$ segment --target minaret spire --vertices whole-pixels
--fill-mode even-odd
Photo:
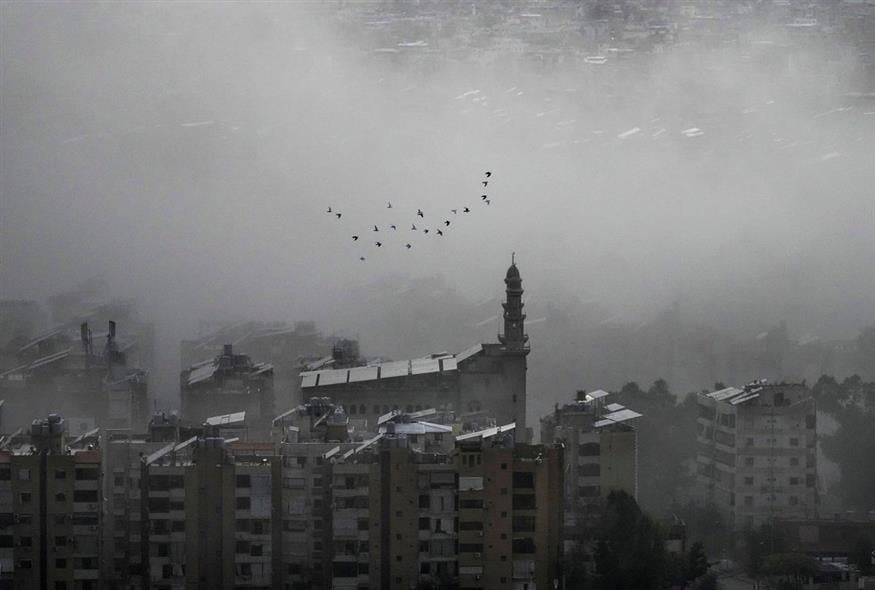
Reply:
[[[504,311],[504,333],[499,336],[499,341],[509,350],[527,350],[526,344],[528,337],[524,331],[524,321],[526,316],[523,311],[522,293],[523,295],[522,283],[519,271],[515,263],[515,252],[512,252],[512,263],[507,271],[505,279],[506,289],[506,301],[503,305]]]

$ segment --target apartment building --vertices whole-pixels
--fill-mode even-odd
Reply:
[[[638,475],[637,432],[630,421],[642,415],[609,400],[609,394],[601,389],[592,392],[578,391],[574,403],[554,407],[554,411],[541,419],[541,439],[545,444],[561,443],[565,446],[564,529],[565,551],[571,550],[573,544],[589,542],[597,526],[605,500],[611,491],[623,491],[637,498]]]
[[[757,381],[740,388],[730,387],[698,396],[698,415],[697,492],[702,501],[712,503],[720,509],[730,526],[738,531],[770,523],[777,518],[814,518],[817,514],[816,417],[815,402],[809,390],[802,384],[776,383]]]
[[[51,414],[47,419],[35,420],[31,426],[29,442],[12,449],[0,451],[0,557],[3,567],[0,577],[0,585],[16,589],[45,588],[84,590],[99,587],[99,535],[101,496],[99,484],[100,472],[100,454],[96,449],[78,448],[78,441],[66,439],[64,419]]]
[[[562,449],[513,443],[513,424],[459,436],[453,453],[422,453],[412,449],[405,435],[383,433],[333,461],[332,588],[410,588],[423,581],[443,585],[453,583],[464,589],[511,587],[550,587],[560,576],[558,563],[561,551],[561,513],[551,509],[562,501]]]

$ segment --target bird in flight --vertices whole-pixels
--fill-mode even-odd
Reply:
[[[332,208],[329,206],[327,210],[327,213],[332,213]]]
[[[445,226],[449,227],[448,226],[452,223],[448,220],[445,220]]]
[[[453,214],[457,214],[457,209],[451,209],[451,211]]]
[[[482,181],[482,184],[485,188],[488,184],[488,181]]]
[[[353,235],[352,238],[355,242],[356,241],[359,239],[359,236],[357,235]]]
[[[424,214],[422,210],[421,209],[417,209],[417,215],[424,218]]]
[[[443,236],[443,232],[439,229],[437,229],[436,232],[439,236]]]
[[[489,205],[491,204],[491,200],[487,199],[486,198],[485,202],[488,206]]]
[[[428,230],[430,229],[426,228],[423,230],[426,234],[430,231]]]
[[[408,249],[410,249],[412,247],[411,244],[407,243],[406,245],[405,243],[405,247]]]
[[[373,232],[374,230],[374,232],[378,232],[379,230],[377,226],[375,224],[374,226]]]
[[[365,257],[361,256],[363,257],[360,257],[360,260],[363,261],[365,260]]]
[[[417,230],[416,226],[414,225],[416,224],[412,224],[411,230],[413,231]]]
[[[375,242],[377,247],[381,247],[382,245],[382,243],[378,241],[376,242]]]
[[[487,199],[487,195],[486,194],[482,194],[484,195],[481,195],[481,199],[485,201]]]
[[[337,214],[336,212],[336,215],[337,219],[340,219],[342,215],[342,214],[338,212]]]
[[[470,212],[470,209],[467,207],[466,206],[463,210],[464,213],[466,213]]]
[[[490,178],[492,174],[491,171],[486,171],[485,174],[486,178]]]
[[[397,230],[397,229],[396,225],[390,225],[390,228],[393,230]]]
[[[387,208],[391,209],[392,207],[392,206],[391,202],[387,202]]]

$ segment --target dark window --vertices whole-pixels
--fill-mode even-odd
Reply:
[[[483,499],[465,499],[460,501],[460,507],[463,509],[483,509]]]
[[[579,474],[583,476],[600,476],[600,463],[588,463],[586,464],[580,465],[578,470]]]
[[[426,494],[424,495],[420,495],[419,498],[419,508],[426,509],[430,508],[430,496]]]
[[[55,479],[66,479],[66,474],[67,474],[65,470],[55,470]]]
[[[160,557],[165,557],[169,556],[169,543],[158,543],[157,546],[157,555]]]
[[[814,429],[816,426],[816,415],[814,414],[808,414],[810,415],[806,415],[806,428],[810,429]]]
[[[150,497],[148,501],[148,508],[150,512],[159,513],[168,512],[170,507],[170,502],[169,498],[154,497]]]
[[[422,517],[420,518],[419,519],[419,530],[429,530],[430,526],[430,519],[427,517]]]
[[[32,498],[32,494],[29,492],[23,492],[21,493],[20,494],[20,502],[24,504],[29,503],[30,503]]]
[[[236,497],[236,508],[242,510],[246,510],[250,508],[250,497]]]
[[[235,547],[235,553],[240,554],[248,554],[250,551],[250,543],[247,541],[237,541]]]
[[[254,544],[251,546],[251,550],[250,555],[255,557],[259,557],[263,555],[263,545],[259,544]]]
[[[791,437],[789,440],[790,446],[797,447],[799,446],[799,439],[795,437]]]
[[[535,532],[535,516],[513,516],[513,533],[524,532]]]
[[[8,469],[0,469],[0,481],[9,481],[11,478],[11,469],[6,468]]]
[[[10,533],[10,535],[0,535],[0,548],[9,548],[13,547],[13,537]]]
[[[534,510],[536,507],[535,495],[531,494],[514,494],[513,497],[512,506],[514,510]]]
[[[75,468],[75,480],[91,480],[95,481],[98,480],[98,468]]]
[[[459,546],[459,553],[481,553],[483,550],[483,543],[460,543]]]
[[[535,553],[535,544],[533,539],[529,537],[525,537],[527,538],[513,539],[512,544],[514,553],[523,554],[530,554]]]
[[[530,489],[534,488],[534,473],[530,472],[513,472],[513,487],[516,489]]]
[[[55,501],[58,502],[65,502],[66,500],[66,496],[64,493],[60,492],[56,494],[55,495]]]
[[[578,450],[578,454],[581,456],[600,456],[600,447],[599,443],[590,442],[579,445]]]
[[[93,503],[98,501],[98,494],[97,490],[74,490],[74,502],[89,502]]]
[[[171,532],[184,532],[185,528],[185,521],[181,520],[175,520],[171,522]]]
[[[596,497],[600,495],[600,486],[580,486],[578,489],[578,495],[581,497]]]
[[[236,476],[236,488],[249,488],[251,484],[251,479],[249,474],[241,474]]]
[[[483,530],[483,523],[480,521],[469,521],[467,522],[461,522],[459,526],[460,530],[465,531],[478,531]]]

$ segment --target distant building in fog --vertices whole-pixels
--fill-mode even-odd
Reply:
[[[208,417],[223,414],[230,414],[243,411],[253,427],[265,434],[274,415],[273,380],[273,367],[270,363],[254,362],[248,355],[235,353],[231,344],[225,344],[222,353],[214,358],[194,365],[182,371],[180,379],[182,418],[195,423],[203,423]]]
[[[559,406],[541,420],[541,439],[544,444],[562,443],[565,447],[564,526],[565,550],[570,550],[573,544],[591,541],[600,519],[607,496],[613,491],[624,491],[637,499],[638,481],[638,463],[637,432],[629,421],[642,415],[606,399],[609,393],[600,390],[589,393],[579,391],[575,403]]]
[[[409,413],[431,407],[455,411],[457,415],[485,410],[500,423],[516,423],[516,441],[527,441],[526,416],[526,358],[530,350],[524,327],[525,320],[522,283],[518,268],[514,263],[508,269],[504,280],[506,287],[506,300],[503,304],[504,330],[497,343],[478,344],[458,354],[438,354],[422,358],[346,368],[308,371],[301,374],[301,388],[304,397],[326,396],[345,407],[352,418],[365,419],[372,428],[378,417],[394,409]]]
[[[733,530],[739,531],[769,523],[778,518],[810,518],[817,515],[816,417],[815,402],[809,390],[801,384],[769,383],[763,381],[751,383],[743,388],[731,387],[698,396],[698,410],[697,492],[701,501],[715,504]]]

